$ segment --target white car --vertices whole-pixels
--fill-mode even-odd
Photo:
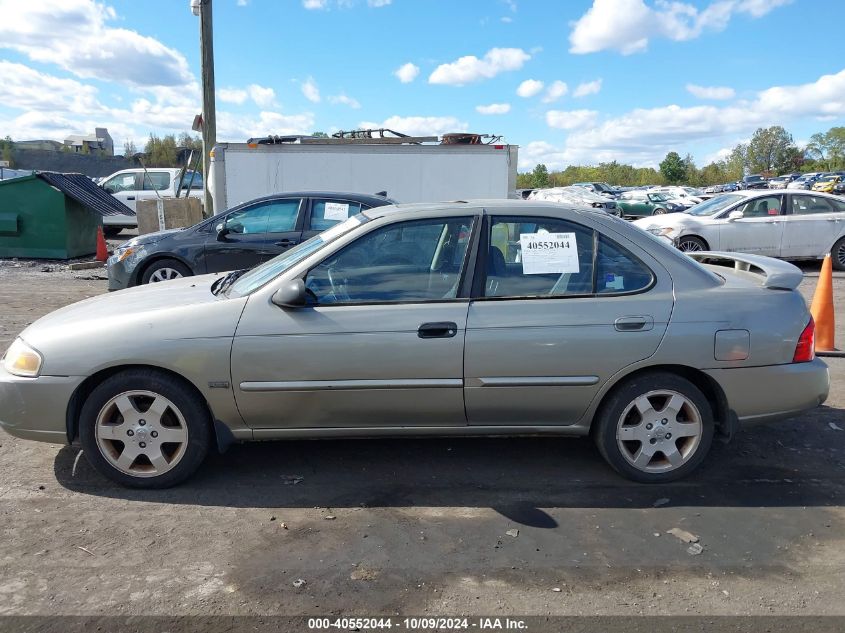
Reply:
[[[647,191],[655,193],[662,193],[669,196],[671,201],[680,203],[687,207],[690,207],[703,201],[703,199],[694,194],[698,192],[692,188],[677,186],[660,186],[656,187],[652,187]]]
[[[137,200],[175,197],[177,189],[177,181],[182,170],[178,168],[134,168],[117,172],[103,179],[100,186],[135,212]],[[103,224],[106,235],[115,235],[125,228],[133,228],[137,226],[137,217],[128,215],[103,216]],[[187,195],[190,182],[190,196],[203,199],[203,181],[201,172],[195,172],[191,181],[192,172],[187,170],[182,182],[182,196]]]
[[[616,202],[579,186],[568,186],[566,187],[556,187],[536,190],[529,194],[527,200],[531,200],[563,203],[585,208],[601,208],[614,215],[620,214]]]
[[[834,268],[845,271],[845,198],[828,194],[797,190],[745,190],[717,196],[694,207],[685,213],[656,216],[636,220],[634,224],[655,235],[671,240],[678,249],[684,251],[734,251],[790,259],[819,259],[831,252]]]

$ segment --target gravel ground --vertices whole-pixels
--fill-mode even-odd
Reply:
[[[845,615],[845,400],[845,359],[829,359],[833,385],[827,404],[799,418],[746,430],[730,445],[717,444],[698,475],[677,484],[644,487],[627,482],[610,472],[587,439],[439,439],[306,441],[235,446],[227,454],[212,456],[193,480],[171,491],[139,492],[118,488],[95,473],[75,448],[0,438],[0,615],[388,614]],[[0,349],[35,318],[68,303],[106,292],[98,271],[72,272],[54,264],[0,261]],[[845,345],[845,276],[835,279],[840,347]],[[701,552],[670,533],[677,527],[698,536]],[[802,291],[811,295],[819,265],[808,265]]]

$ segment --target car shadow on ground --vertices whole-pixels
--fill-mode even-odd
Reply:
[[[146,502],[250,508],[323,507],[491,507],[523,524],[552,527],[554,521],[542,508],[650,508],[655,506],[788,507],[845,505],[845,432],[837,431],[829,422],[842,419],[843,410],[823,406],[798,418],[744,429],[729,445],[716,440],[708,459],[695,475],[671,484],[643,485],[624,480],[604,463],[589,438],[511,438],[371,439],[267,442],[235,445],[225,454],[211,454],[195,477],[173,489],[148,491],[134,490],[115,485],[94,471],[73,445],[59,450],[54,463],[55,476],[62,486],[77,493]]]

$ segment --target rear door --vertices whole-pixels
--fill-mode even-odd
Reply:
[[[223,216],[206,241],[205,248],[205,264],[206,272],[219,272],[252,267],[286,250],[301,241],[303,215],[302,211],[303,199],[297,197],[266,200],[237,209]]]
[[[838,234],[845,225],[843,213],[838,211],[833,201],[828,198],[808,193],[795,193],[788,196],[788,212],[784,217],[784,227],[780,253],[781,257],[809,258],[816,257],[831,245],[831,235]]]
[[[465,348],[465,403],[470,425],[504,426],[567,425],[577,422],[606,381],[619,369],[653,354],[664,335],[673,305],[672,282],[665,270],[648,253],[633,251],[581,224],[549,217],[486,217],[479,254],[487,257],[478,267],[469,310]]]
[[[743,211],[743,217],[735,220],[729,220],[720,225],[720,250],[756,254],[776,257],[780,255],[782,235],[784,227],[783,196],[779,194],[755,197],[735,207],[731,211],[739,210]]]

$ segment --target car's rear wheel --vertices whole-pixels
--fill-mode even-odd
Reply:
[[[712,408],[703,393],[690,381],[671,373],[657,372],[638,376],[614,389],[602,406],[596,420],[593,435],[599,450],[607,462],[618,472],[630,480],[646,483],[656,483],[672,481],[684,477],[697,468],[706,456],[712,442],[714,427]]]
[[[832,264],[835,269],[841,271],[845,270],[845,236],[836,242],[831,250],[831,254]]]
[[[103,229],[104,236],[110,238],[115,237],[121,233],[123,227],[115,226],[104,226]]]
[[[141,284],[155,283],[193,275],[192,272],[187,266],[175,259],[162,259],[154,262],[144,271],[141,280]]]
[[[695,236],[684,236],[678,239],[677,246],[678,250],[685,252],[699,252],[708,250],[708,246],[704,240]]]
[[[666,209],[659,207],[658,207],[653,210],[652,215],[662,215],[666,213]]]
[[[86,458],[100,473],[122,485],[138,488],[163,488],[179,483],[191,475],[203,461],[211,442],[209,414],[202,399],[186,384],[165,374],[152,370],[136,369],[114,374],[94,389],[82,407],[79,423],[80,438]]]

